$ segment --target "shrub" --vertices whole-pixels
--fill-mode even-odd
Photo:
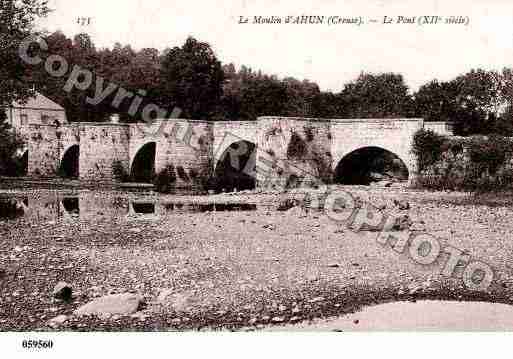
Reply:
[[[170,193],[176,180],[176,174],[175,169],[173,165],[168,165],[157,174],[155,178],[154,183],[156,191],[163,193]]]
[[[512,156],[510,148],[512,142],[507,138],[498,136],[488,137],[477,137],[454,140],[450,140],[442,146],[443,151],[438,160],[423,169],[418,178],[418,184],[424,187],[437,190],[463,190],[475,193],[507,189],[511,189],[513,184],[513,167],[511,161]]]
[[[24,214],[24,210],[18,205],[15,199],[1,198],[0,199],[0,218],[4,219],[13,220],[23,215]]]
[[[315,168],[317,172],[317,177],[325,183],[328,184],[332,183],[333,177],[332,164],[333,160],[330,152],[321,153],[316,150],[312,150],[311,155],[313,160],[312,163]]]
[[[413,140],[413,153],[416,155],[419,172],[438,161],[443,151],[442,145],[447,141],[445,137],[435,133],[434,131],[430,130],[421,129],[415,133]]]
[[[21,177],[27,175],[28,159],[26,156],[19,157],[21,156],[14,155],[10,160],[4,161],[2,171],[2,175],[10,177]]]
[[[307,153],[307,146],[305,142],[297,133],[293,132],[291,138],[290,142],[287,149],[287,155],[289,159],[300,159],[304,157]]]
[[[267,138],[271,136],[275,136],[281,133],[281,129],[276,127],[275,127],[268,129],[265,133],[265,137]]]
[[[306,138],[306,139],[308,142],[312,142],[314,140],[315,136],[314,129],[311,127],[305,127],[304,130]]]
[[[117,160],[112,163],[112,169],[113,177],[116,181],[121,182],[128,182],[130,177],[124,166],[122,162],[118,160]]]
[[[215,188],[215,181],[211,171],[209,168],[204,168],[198,171],[197,171],[193,169],[190,170],[190,175],[194,184],[198,186],[202,190],[210,190],[210,189],[214,190]]]
[[[302,205],[301,201],[297,200],[299,199],[289,198],[285,198],[287,199],[280,200],[279,205],[278,203],[277,211],[286,211],[292,208],[297,207]]]
[[[486,138],[479,137],[472,140],[470,146],[470,157],[473,163],[478,163],[486,170],[493,174],[495,173],[501,164],[503,164],[507,157],[510,153],[511,141],[503,137],[494,135],[487,139]]]
[[[195,180],[197,179],[199,175],[197,171],[194,169],[190,169],[189,174],[190,179],[194,181]]]
[[[178,166],[176,169],[178,176],[182,181],[186,182],[190,182],[190,180],[191,180],[189,176],[185,170],[182,166]]]
[[[301,185],[303,179],[298,176],[294,174],[291,174],[287,179],[285,186],[286,189],[292,189],[299,188]]]

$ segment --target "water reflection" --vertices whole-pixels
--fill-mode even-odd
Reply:
[[[209,203],[205,204],[197,203],[192,203],[186,204],[177,202],[179,203],[163,203],[164,209],[168,212],[187,212],[191,213],[212,212],[242,211],[257,211],[257,204],[237,203]]]
[[[74,220],[78,219],[85,220],[101,217],[116,218],[131,216],[162,216],[180,213],[220,212],[233,211],[257,211],[257,204],[231,203],[192,203],[172,201],[164,201],[157,198],[132,198],[88,192],[69,194],[54,192],[27,195],[19,194],[0,194],[0,220],[12,220],[18,218],[22,218],[37,221],[53,221],[59,219]]]
[[[20,201],[10,198],[0,198],[0,220],[12,220],[21,217],[25,214],[25,210],[28,204],[28,200],[26,199]]]
[[[66,212],[73,215],[74,214],[80,214],[79,199],[78,197],[67,197],[62,200],[62,204]]]
[[[155,203],[137,203],[135,202],[131,204],[132,206],[133,212],[137,214],[155,214],[156,210]]]

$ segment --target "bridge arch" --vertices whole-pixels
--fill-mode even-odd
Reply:
[[[64,152],[63,150],[63,155],[60,162],[59,171],[60,175],[66,178],[71,178],[75,179],[79,177],[80,150],[80,146],[77,144],[69,146]]]
[[[389,149],[379,146],[374,146],[364,146],[352,149],[335,159],[334,164],[334,181],[337,183],[354,185],[358,184],[367,185],[376,180],[379,180],[379,176],[383,174],[406,181],[413,175],[413,171],[410,158],[402,154],[398,154]]]
[[[220,191],[224,189],[228,191],[254,189],[256,186],[256,144],[246,140],[240,140],[231,143],[215,161],[214,168],[214,181],[213,185],[214,189]]]
[[[151,183],[155,175],[155,163],[157,147],[157,143],[155,141],[151,141],[146,143],[142,145],[138,149],[130,162],[130,175],[131,181],[145,183]]]

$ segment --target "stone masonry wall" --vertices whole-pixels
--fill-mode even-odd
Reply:
[[[79,128],[80,130],[80,160],[79,169],[80,179],[91,181],[113,181],[113,164],[118,160],[127,170],[129,157],[129,129],[127,125],[103,123],[89,124],[91,123],[81,123]]]
[[[258,122],[259,129],[258,144],[258,157],[257,166],[266,167],[258,170],[258,186],[280,188],[309,184],[314,186],[322,182],[331,182],[332,176],[331,170],[332,160],[330,151],[331,147],[331,140],[330,125],[327,121],[311,119],[268,117],[261,117]]]
[[[412,135],[424,125],[422,119],[350,120],[329,120],[275,117],[262,117],[253,122],[217,122],[182,120],[168,120],[158,121],[153,124],[75,123],[62,126],[30,125],[24,135],[28,142],[29,160],[28,176],[55,177],[65,152],[73,145],[80,144],[80,159],[79,170],[81,179],[91,181],[113,181],[112,165],[118,160],[129,174],[134,158],[145,144],[156,142],[155,171],[159,172],[167,166],[174,166],[178,187],[190,187],[201,186],[213,175],[216,163],[230,145],[241,140],[256,144],[257,180],[258,186],[269,187],[294,186],[295,182],[311,181],[312,185],[331,182],[333,173],[338,163],[350,152],[368,146],[380,147],[396,154],[406,163],[411,175],[416,175],[415,159],[411,152]]]
[[[170,165],[174,167],[177,181],[175,186],[184,188],[201,187],[205,181],[209,179],[213,172],[213,160],[212,156],[213,138],[213,125],[205,121],[198,121],[176,120],[163,135],[161,141],[162,147],[157,152],[159,153],[158,168]]]
[[[51,126],[35,125],[31,125],[30,128],[31,132],[29,136],[28,149],[29,153],[28,160],[28,175],[35,177],[52,177],[56,176],[60,158],[60,152],[58,144],[58,139],[56,134],[55,127]]]
[[[131,166],[139,150],[145,145],[151,142],[156,142],[155,172],[158,173],[167,166],[173,166],[177,179],[176,186],[181,187],[194,187],[210,177],[213,167],[212,153],[213,139],[213,124],[206,121],[176,120],[167,120],[158,122],[150,126],[138,124],[130,125],[130,146],[129,154]]]

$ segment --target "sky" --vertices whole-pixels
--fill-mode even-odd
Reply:
[[[217,1],[182,0],[50,0],[49,4],[54,10],[47,18],[39,22],[38,26],[51,32],[60,30],[70,37],[80,32],[89,32],[97,47],[111,47],[117,42],[128,44],[137,49],[151,47],[162,50],[168,47],[181,46],[189,35],[209,43],[222,63],[233,63],[237,66],[245,65],[265,73],[311,80],[318,83],[322,90],[340,91],[344,84],[355,79],[362,71],[371,73],[390,72],[401,73],[412,90],[433,79],[449,80],[473,68],[500,69],[513,66],[513,0],[433,0],[415,1],[393,0],[312,0],[261,0]],[[303,15],[361,17],[365,23],[360,26],[345,24],[333,25],[315,24],[239,24],[239,17],[267,16],[284,17]],[[432,15],[443,17],[456,16],[468,17],[469,25],[451,25],[383,24],[384,15],[397,21],[397,16],[420,17]],[[91,17],[91,24],[87,26],[77,24],[78,17]],[[368,19],[376,19],[379,23],[369,23]]]

